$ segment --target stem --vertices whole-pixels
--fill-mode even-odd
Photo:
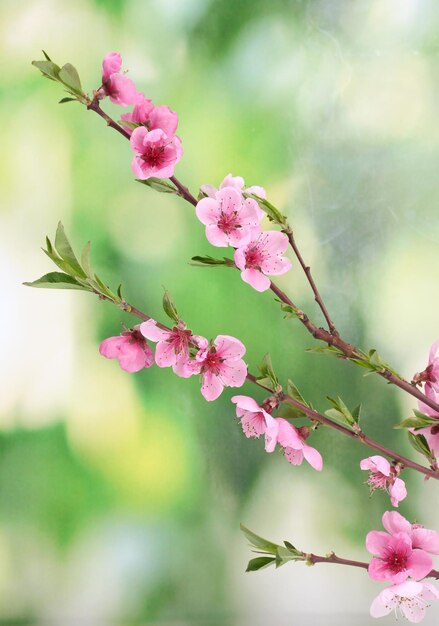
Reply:
[[[299,250],[295,241],[292,229],[288,225],[288,229],[284,231],[288,238],[290,244],[304,272],[310,286],[314,294],[315,300],[320,308],[327,323],[329,330],[332,335],[337,335],[339,334],[331,318],[317,287],[311,273],[311,269],[305,262]]]
[[[439,479],[439,472],[425,467],[389,449],[363,434],[361,430],[355,432],[347,427],[317,412],[286,394],[281,394],[281,401],[290,405],[298,409],[310,419],[315,422],[323,424],[351,438],[359,441],[372,449],[384,454],[393,461],[401,464],[401,466],[410,468],[422,474],[431,478]],[[127,302],[123,301],[119,306],[124,311],[130,313],[144,321],[152,318]],[[253,374],[247,373],[247,380],[272,394],[273,391],[259,382]],[[170,328],[162,324],[157,325],[164,330],[171,330]],[[99,297],[106,299],[112,303],[111,299]]]
[[[359,441],[370,448],[379,452],[385,455],[395,462],[399,463],[404,467],[410,468],[431,478],[439,479],[439,471],[427,468],[403,456],[384,446],[367,436],[360,430],[356,432],[347,427],[312,409],[286,394],[281,394],[282,401],[298,409],[313,421],[323,424],[335,430],[352,439]],[[248,373],[247,379],[261,388],[271,393],[271,389],[259,383],[254,375]]]
[[[292,232],[287,234],[291,244],[312,288],[316,299],[327,321],[330,332],[316,326],[305,313],[296,307],[289,297],[272,282],[270,288],[279,298],[283,302],[297,309],[299,319],[311,334],[315,338],[339,349],[347,359],[353,357],[358,360],[365,361],[361,353],[351,344],[341,339],[328,313],[311,275],[310,269],[305,263],[295,243]],[[404,379],[396,375],[388,369],[376,372],[388,381],[411,395],[439,413],[439,404],[430,399],[415,386]],[[94,111],[106,121],[107,125],[114,129],[128,140],[130,139],[130,134],[102,110],[99,104],[99,100],[96,97],[88,102],[87,109]],[[197,201],[190,191],[173,175],[169,180],[177,187],[178,194],[193,206],[197,205]]]

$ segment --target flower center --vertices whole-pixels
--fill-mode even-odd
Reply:
[[[245,255],[246,268],[259,268],[263,260],[263,256],[262,252],[257,243],[246,249]]]
[[[141,157],[143,161],[152,167],[156,167],[162,164],[164,160],[164,152],[165,146],[156,144],[150,144],[145,147],[145,151]]]
[[[386,553],[383,559],[391,571],[396,574],[407,569],[407,555],[401,551],[397,551],[392,548],[387,548]]]
[[[221,214],[217,224],[219,229],[228,234],[232,231],[240,227],[240,224],[237,223],[237,212],[235,211],[228,213],[221,211]]]
[[[222,359],[218,355],[214,347],[209,350],[206,356],[203,363],[202,371],[204,372],[208,371],[216,375],[220,373],[220,366]]]

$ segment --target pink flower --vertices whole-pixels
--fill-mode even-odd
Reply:
[[[252,241],[245,246],[238,248],[235,253],[234,258],[235,264],[241,271],[241,278],[259,292],[269,289],[271,282],[267,275],[278,275],[286,273],[291,267],[291,261],[281,255],[286,251],[288,244],[288,237],[283,233],[276,231],[265,231]]]
[[[155,361],[158,366],[163,368],[172,366],[174,372],[179,376],[186,378],[194,374],[194,370],[190,365],[190,355],[189,348],[191,344],[195,344],[200,347],[207,346],[207,340],[203,338],[192,335],[191,331],[187,329],[185,324],[181,322],[171,330],[167,330],[160,328],[155,320],[151,319],[144,322],[140,325],[139,329],[143,336],[152,341],[157,343],[155,354]]]
[[[110,337],[101,342],[99,349],[100,354],[105,357],[110,359],[117,358],[122,369],[128,372],[137,372],[144,368],[149,368],[154,362],[154,357],[151,349],[144,338],[137,329],[125,332],[118,336]]]
[[[395,466],[391,466],[387,460],[379,455],[375,455],[362,460],[359,467],[363,470],[370,470],[368,481],[372,493],[378,489],[382,489],[388,492],[390,496],[392,505],[398,508],[398,503],[407,497],[407,492],[404,481],[397,477],[399,472]]]
[[[382,521],[384,528],[392,535],[403,532],[411,538],[413,548],[418,548],[423,550],[432,554],[439,554],[439,534],[437,531],[428,529],[419,524],[412,524],[399,513],[395,511],[388,511],[383,514]]]
[[[219,189],[220,190],[226,187],[232,187],[241,193],[245,192],[254,194],[264,199],[266,198],[266,193],[265,189],[259,186],[252,186],[245,189],[244,188],[245,183],[243,178],[239,176],[234,177],[232,174],[228,174],[223,180],[220,184]],[[211,185],[202,185],[200,188],[208,197],[215,198],[218,191],[216,188]]]
[[[247,374],[247,367],[241,357],[245,354],[246,350],[244,345],[237,339],[233,337],[224,335],[218,335],[211,346],[200,350],[196,356],[196,372],[201,373],[202,379],[201,393],[206,400],[211,401],[217,399],[226,386],[233,387],[240,387],[244,384]]]
[[[160,129],[149,131],[143,125],[135,129],[130,137],[131,146],[135,155],[132,161],[132,170],[137,179],[146,179],[150,177],[167,178],[173,176],[175,164],[180,160],[182,153],[181,142],[179,138],[175,136],[170,138]]]
[[[433,563],[429,554],[420,547],[430,543],[432,539],[424,534],[419,540],[411,524],[395,511],[384,512],[382,519],[383,525],[390,533],[379,531],[370,531],[366,537],[366,547],[368,551],[375,555],[370,562],[368,570],[370,577],[375,580],[388,580],[397,584],[404,582],[409,576],[417,580],[424,578],[432,569]]]
[[[172,137],[175,133],[178,125],[178,115],[167,106],[163,105],[155,107],[150,99],[145,98],[143,94],[140,94],[132,112],[121,115],[122,120],[144,126],[149,130],[161,129],[168,137]],[[126,130],[130,135],[132,132],[132,128],[126,125]],[[125,126],[122,121],[122,125]]]
[[[437,394],[439,394],[439,356],[436,355],[439,348],[439,340],[437,340],[431,347],[429,355],[429,363],[425,370],[420,373],[415,374],[413,380],[418,384],[425,381],[425,391],[429,396],[428,391],[432,391]]]
[[[232,187],[225,187],[217,193],[215,198],[204,198],[199,201],[196,207],[197,218],[206,226],[206,237],[212,245],[219,247],[230,245],[236,247],[248,244],[253,237],[257,236],[260,231],[259,223],[264,214],[254,199],[243,199],[242,194]]]
[[[311,466],[318,471],[322,471],[323,462],[321,455],[316,449],[306,444],[305,438],[298,429],[294,427],[291,423],[282,418],[275,418],[268,415],[264,417],[266,418],[265,444],[265,448],[267,452],[273,452],[277,443],[283,447],[285,452],[285,456],[290,463],[294,465],[300,465],[305,458]]]
[[[246,438],[253,437],[259,438],[260,435],[265,433],[267,422],[273,418],[261,407],[257,403],[253,398],[246,396],[239,395],[231,398],[232,402],[236,404],[236,411],[237,417],[241,418],[241,425]]]
[[[389,587],[383,590],[374,600],[370,608],[370,612],[371,616],[376,618],[384,616],[394,611],[397,617],[398,609],[407,620],[413,623],[418,623],[422,621],[425,616],[425,612],[429,605],[427,600],[437,600],[439,597],[439,591],[431,584],[412,581],[407,581],[400,584]]]
[[[107,54],[104,58],[102,65],[102,87],[100,92],[109,97],[113,103],[123,106],[128,106],[135,103],[139,95],[133,82],[123,74],[120,73],[122,62],[121,56],[117,53],[113,52]]]

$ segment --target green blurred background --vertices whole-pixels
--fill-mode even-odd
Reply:
[[[91,238],[94,264],[109,285],[123,284],[127,300],[160,319],[162,286],[167,286],[192,330],[209,337],[223,333],[243,340],[252,372],[265,352],[270,351],[278,374],[292,378],[315,407],[326,410],[325,395],[341,395],[350,407],[362,402],[367,433],[411,456],[404,434],[391,427],[415,405],[408,397],[351,366],[303,350],[314,343],[295,321],[284,321],[271,293],[257,294],[231,270],[192,268],[187,261],[195,254],[215,254],[188,204],[133,183],[129,144],[77,103],[59,106],[60,86],[43,79],[30,64],[43,47],[57,63],[74,63],[88,92],[99,86],[101,61],[106,52],[119,50],[140,91],[179,112],[184,156],[175,174],[195,192],[202,183],[218,184],[229,171],[267,189],[269,198],[290,217],[306,260],[310,263],[333,316],[344,335],[365,348],[375,347],[407,377],[425,367],[430,344],[439,336],[438,260],[438,5],[432,0],[311,1],[261,0],[3,0],[0,6],[2,65],[0,108],[2,119],[0,242],[2,294],[0,336],[0,615],[2,624],[119,625],[140,624],[199,625],[369,624],[368,605],[382,587],[360,571],[324,566],[311,569],[298,564],[252,574],[243,573],[251,553],[239,531],[239,522],[276,541],[288,539],[300,548],[365,560],[364,537],[390,505],[385,493],[370,498],[358,465],[367,450],[321,428],[311,439],[324,455],[324,473],[290,466],[281,455],[265,455],[262,441],[245,439],[236,420],[228,389],[214,404],[202,400],[197,379],[184,380],[156,367],[131,376],[98,355],[98,343],[132,319],[85,293],[30,290],[20,284],[53,269],[39,249],[61,218],[77,249]],[[438,527],[437,486],[406,473],[410,496],[399,508],[407,517]],[[278,283],[321,323],[318,313],[296,264]],[[424,624],[437,624],[438,608],[431,610]],[[105,102],[107,112],[117,115],[117,108]]]

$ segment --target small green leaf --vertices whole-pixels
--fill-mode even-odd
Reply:
[[[256,557],[258,558],[251,559],[247,565],[246,572],[256,571],[267,567],[276,563],[276,557]]]
[[[56,64],[48,60],[43,61],[32,61],[32,65],[41,71],[43,75],[51,79],[52,80],[59,81],[59,73],[61,68]]]
[[[77,98],[65,97],[58,102],[60,104],[71,102],[76,102],[78,101]]]
[[[287,382],[286,390],[288,395],[289,395],[298,401],[306,406],[310,406],[308,404],[303,397],[298,389],[290,379]]]
[[[278,386],[279,382],[274,370],[272,363],[271,355],[268,353],[266,353],[258,367],[264,380],[268,379],[271,383],[272,388],[274,389]]]
[[[430,448],[426,439],[423,435],[418,434],[416,435],[408,431],[408,435],[409,441],[413,448],[424,456],[431,462],[435,461],[435,457]]]
[[[268,216],[269,220],[285,228],[287,225],[287,218],[281,214],[279,210],[272,204],[268,200],[261,198],[255,194],[251,194],[245,193],[244,195],[253,199],[258,203],[260,207]]]
[[[284,318],[285,319],[298,318],[298,311],[297,307],[283,303],[283,302],[276,299],[279,303],[280,301],[281,310],[285,313]]]
[[[122,293],[122,284],[120,284],[117,289],[117,294],[118,298],[122,301],[123,300]]]
[[[222,266],[235,267],[234,261],[225,257],[222,259],[217,259],[210,256],[194,256],[191,260],[195,262],[190,265],[202,267],[203,266],[209,266],[213,267],[218,266]]]
[[[410,417],[404,420],[394,428],[402,429],[400,428],[412,428],[417,429],[426,427],[434,425],[439,425],[439,420],[429,416],[423,414],[417,411],[414,411],[416,417]]]
[[[319,345],[311,348],[307,348],[305,351],[307,352],[314,353],[319,353],[334,356],[344,356],[343,352],[337,348],[333,346],[329,345]]]
[[[89,240],[83,250],[81,256],[81,261],[82,267],[85,273],[88,278],[93,279],[93,272],[91,266],[90,254],[91,250],[91,244]]]
[[[76,275],[82,278],[86,278],[86,274],[80,265],[75,255],[65,234],[64,228],[61,222],[59,222],[56,233],[55,240],[55,246],[56,250],[61,258],[68,262],[75,274]]]
[[[340,420],[346,423],[350,426],[352,426],[358,422],[340,397],[337,397],[337,400],[327,395],[327,400],[329,401],[333,408],[324,412],[329,417]],[[357,410],[359,416],[360,407],[356,407],[356,412]]]
[[[179,320],[179,316],[174,302],[168,290],[165,291],[163,298],[163,308],[165,312],[171,320],[172,319],[177,324]]]
[[[177,190],[174,185],[167,181],[168,180],[152,177],[144,180],[136,179],[136,181],[149,187],[159,192],[164,193],[170,193],[177,194]]]
[[[47,53],[43,50],[42,51],[47,61],[51,61],[51,60]]]
[[[275,555],[278,547],[278,545],[263,538],[257,535],[247,528],[242,524],[240,524],[240,527],[250,544],[252,546],[264,552]]]
[[[299,552],[294,548],[292,550],[286,547],[278,546],[276,554],[276,568],[277,568],[291,561],[302,560],[303,553]]]
[[[51,272],[32,282],[24,282],[23,284],[27,286],[39,288],[68,289],[74,289],[88,291],[92,291],[88,287],[81,284],[73,277],[67,274],[59,272]]]
[[[71,63],[66,63],[60,70],[58,74],[58,78],[70,89],[75,93],[79,95],[83,95],[83,92],[80,80],[79,75],[75,67]]]

